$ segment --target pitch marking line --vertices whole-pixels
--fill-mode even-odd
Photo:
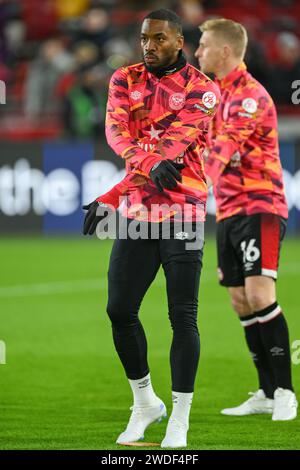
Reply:
[[[20,285],[0,287],[0,298],[10,298],[27,296],[59,294],[72,293],[95,290],[103,290],[107,288],[107,282],[106,278],[94,278],[92,279],[63,281],[46,283],[40,283]]]
[[[107,277],[103,278],[96,278],[76,280],[59,281],[44,283],[38,283],[19,285],[6,286],[0,287],[0,298],[12,298],[42,295],[48,295],[74,293],[102,290],[107,289]],[[204,269],[201,276],[201,284],[215,281],[217,286],[217,276],[214,270],[205,271]],[[284,266],[280,271],[282,275],[289,274],[299,274],[300,270],[299,265],[294,264],[290,266]],[[153,285],[157,287],[165,287],[165,280],[162,278],[154,281]]]

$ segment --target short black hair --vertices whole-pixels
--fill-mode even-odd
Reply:
[[[179,35],[183,35],[182,26],[182,22],[179,16],[174,12],[168,9],[161,9],[150,12],[144,19],[144,20],[149,19],[153,19],[165,21],[168,21],[172,27],[176,30]]]

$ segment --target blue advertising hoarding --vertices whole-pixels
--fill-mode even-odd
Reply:
[[[37,143],[1,143],[0,166],[0,233],[44,232],[44,234],[63,233],[81,234],[84,214],[81,207],[105,192],[124,177],[124,162],[112,152],[103,139],[96,143],[90,142],[65,141]],[[300,143],[288,142],[281,142],[280,147],[286,193],[289,209],[289,217],[288,230],[290,234],[300,234]],[[211,194],[208,201],[207,232],[214,227],[215,204]]]

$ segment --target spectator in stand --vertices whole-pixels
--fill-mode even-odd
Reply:
[[[35,118],[44,113],[53,113],[58,111],[59,107],[59,103],[55,96],[55,88],[60,77],[73,67],[73,57],[65,48],[62,40],[56,38],[45,41],[41,47],[38,56],[30,66],[25,86],[25,112],[28,118]]]
[[[69,90],[73,86],[77,79],[77,71],[82,70],[84,66],[89,66],[96,63],[98,58],[98,48],[94,44],[87,41],[83,41],[75,44],[73,51],[73,69],[69,71],[60,78],[57,85],[56,90],[56,96],[60,99],[64,99]]]
[[[198,63],[195,59],[194,54],[195,49],[197,49],[199,44],[199,24],[203,23],[205,19],[205,15],[202,4],[197,0],[181,0],[178,5],[178,9],[179,15],[182,19],[183,23],[183,32],[185,39],[184,51],[188,61],[197,67],[198,67]]]
[[[4,30],[5,39],[7,47],[7,63],[12,67],[17,64],[21,57],[22,57],[25,38],[26,38],[26,27],[23,21],[19,18],[15,18],[6,23]]]
[[[83,66],[76,72],[76,80],[66,94],[63,100],[63,122],[65,133],[68,137],[83,139],[92,138],[98,138],[100,132],[104,130],[105,115],[106,109],[109,70],[103,65],[92,64]]]
[[[292,90],[291,86],[293,81],[300,78],[300,41],[295,34],[288,32],[283,32],[278,35],[277,40],[278,62],[274,67],[273,76],[277,78],[271,82],[271,93],[276,104],[285,105],[291,105],[291,100]]]
[[[248,70],[254,77],[257,80],[270,92],[270,83],[272,79],[270,65],[267,60],[264,50],[262,46],[259,42],[255,40],[253,36],[249,35],[248,38],[248,42],[247,51],[245,57],[245,61]]]
[[[135,60],[139,60],[139,56],[135,57],[133,49],[129,43],[130,42],[120,38],[113,38],[107,42],[104,51],[104,55],[105,53],[104,59],[107,64],[112,70],[112,72],[118,68],[124,66],[129,65],[129,63]]]
[[[0,80],[6,82],[8,78],[9,74],[9,73],[8,69],[5,64],[7,56],[7,48],[5,35],[4,30],[4,26],[6,22],[7,16],[7,12],[5,3],[1,4],[1,1],[0,4]]]
[[[6,41],[5,40],[4,27],[7,20],[7,6],[6,2],[0,2],[0,64],[5,61],[7,53]]]
[[[107,41],[113,37],[112,31],[111,22],[108,14],[106,10],[97,7],[91,9],[82,17],[81,24],[79,25],[79,29],[75,34],[73,38],[73,44],[83,41],[87,41],[94,44],[98,47],[100,60],[103,58],[104,54],[103,50]]]

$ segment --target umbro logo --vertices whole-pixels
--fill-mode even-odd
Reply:
[[[139,382],[139,387],[140,389],[144,388],[148,386],[150,382],[150,379],[146,379],[141,382]]]
[[[178,397],[174,394],[172,394],[172,401],[173,403],[177,403]]]
[[[274,356],[283,356],[285,355],[284,350],[283,348],[277,347],[276,346],[271,349],[270,350],[270,351],[273,357]]]
[[[251,262],[246,262],[244,265],[245,271],[250,271],[253,267],[253,263]]]

